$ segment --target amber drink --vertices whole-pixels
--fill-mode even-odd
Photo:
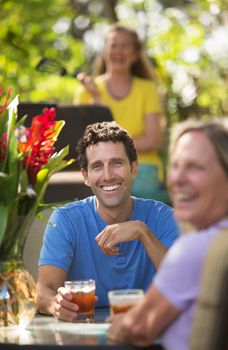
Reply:
[[[87,280],[69,281],[65,281],[65,286],[66,290],[71,292],[72,294],[72,302],[73,302],[79,306],[79,309],[77,318],[74,322],[93,322],[94,320],[94,315],[95,293],[95,281],[91,279]]]
[[[140,300],[144,297],[144,291],[140,289],[125,289],[121,290],[113,290],[108,292],[108,294],[110,309],[111,314],[122,313],[126,312]]]

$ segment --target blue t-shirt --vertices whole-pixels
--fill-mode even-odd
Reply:
[[[98,213],[96,207],[96,198],[93,196],[85,199],[71,203],[54,211],[50,218],[44,234],[44,240],[40,255],[39,265],[51,265],[63,269],[67,272],[69,280],[86,279],[90,278],[96,280],[96,295],[100,298],[96,306],[108,306],[107,292],[112,289],[139,288],[146,290],[149,286],[155,273],[155,270],[149,258],[143,245],[140,241],[136,240],[119,244],[120,254],[117,256],[109,256],[103,253],[96,242],[95,237],[108,225],[102,219]],[[134,203],[134,209],[130,220],[140,220],[146,224],[155,235],[159,241],[169,248],[178,236],[178,228],[173,217],[173,209],[165,204],[157,201],[145,199],[141,199],[133,197]]]

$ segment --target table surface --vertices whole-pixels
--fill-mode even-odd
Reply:
[[[61,345],[61,350],[66,349],[94,349],[96,348],[100,350],[110,348],[118,350],[129,349],[135,349],[135,347],[127,344],[114,344],[107,340],[107,332],[109,325],[105,320],[109,313],[109,309],[97,309],[95,313],[95,323],[72,323],[60,321],[50,316],[43,316],[37,315],[27,329],[21,329],[17,327],[0,328],[0,349],[40,349],[44,350],[53,349],[58,349]],[[146,348],[148,349],[157,350],[162,349],[158,343],[156,343]]]

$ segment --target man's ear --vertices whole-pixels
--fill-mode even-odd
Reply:
[[[81,167],[81,172],[84,179],[84,182],[86,186],[91,187],[90,184],[88,177],[88,174],[86,169],[82,168]]]
[[[138,161],[133,161],[132,164],[132,176],[133,180],[137,177],[138,171]]]

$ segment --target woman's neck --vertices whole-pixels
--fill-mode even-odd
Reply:
[[[110,95],[115,99],[121,99],[127,96],[130,92],[132,85],[132,77],[129,73],[125,74],[116,74],[106,73],[105,76],[105,81],[107,89]]]

